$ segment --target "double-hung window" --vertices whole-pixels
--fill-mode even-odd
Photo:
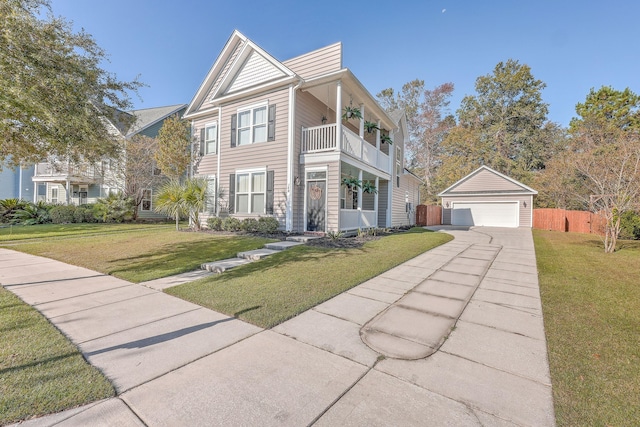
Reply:
[[[141,209],[143,211],[151,211],[152,207],[152,190],[150,189],[144,189],[142,194]]]
[[[217,122],[212,124],[207,124],[205,128],[205,132],[204,139],[205,150],[204,154],[215,154],[217,151]]]
[[[266,171],[257,171],[253,172],[236,173],[235,198],[236,213],[261,214],[265,214],[266,188]]]
[[[256,107],[238,112],[237,117],[237,145],[245,145],[254,143],[265,142],[267,141],[267,105]]]

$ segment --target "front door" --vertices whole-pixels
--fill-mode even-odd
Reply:
[[[307,172],[306,187],[306,231],[315,231],[322,232],[326,231],[326,171],[313,171]]]

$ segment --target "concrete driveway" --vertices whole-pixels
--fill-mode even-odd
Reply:
[[[533,242],[529,229],[476,228],[469,230],[445,230],[456,238],[267,331],[148,288],[59,262],[0,249],[0,283],[37,308],[78,345],[90,362],[100,368],[115,383],[119,396],[72,410],[25,422],[24,426],[137,425],[418,425],[482,426],[487,425],[551,426],[555,424]]]

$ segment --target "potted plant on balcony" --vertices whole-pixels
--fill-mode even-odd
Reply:
[[[343,119],[348,120],[352,118],[362,119],[362,115],[360,109],[356,107],[349,106],[345,106],[344,111],[342,117]]]
[[[357,188],[362,186],[362,182],[356,178],[352,177],[343,177],[340,183],[350,189]]]
[[[372,133],[380,128],[377,125],[377,123],[369,121],[365,121],[364,123],[364,127],[365,129],[368,133]]]
[[[381,134],[380,137],[382,143],[387,143],[392,146],[393,142],[389,135],[385,134]]]
[[[365,193],[369,193],[373,194],[377,193],[377,189],[375,185],[368,181],[366,181],[362,183],[362,191]]]

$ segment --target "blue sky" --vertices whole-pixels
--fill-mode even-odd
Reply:
[[[566,126],[575,114],[575,104],[584,100],[590,88],[608,85],[621,90],[627,87],[640,94],[640,54],[637,47],[640,4],[637,0],[581,1],[545,0],[525,1],[503,0],[341,1],[278,1],[114,0],[52,0],[53,13],[73,21],[76,31],[83,27],[109,55],[110,62],[103,66],[122,80],[131,80],[137,76],[149,86],[140,91],[141,99],[133,98],[136,109],[189,102],[233,30],[237,29],[279,60],[285,60],[338,41],[343,43],[343,65],[351,69],[373,95],[388,86],[398,90],[406,82],[419,77],[431,88],[445,82],[454,82],[455,88],[450,111],[455,112],[464,96],[475,93],[474,86],[477,77],[491,73],[497,63],[512,58],[530,66],[534,77],[547,83],[542,99],[550,105],[549,119]]]

